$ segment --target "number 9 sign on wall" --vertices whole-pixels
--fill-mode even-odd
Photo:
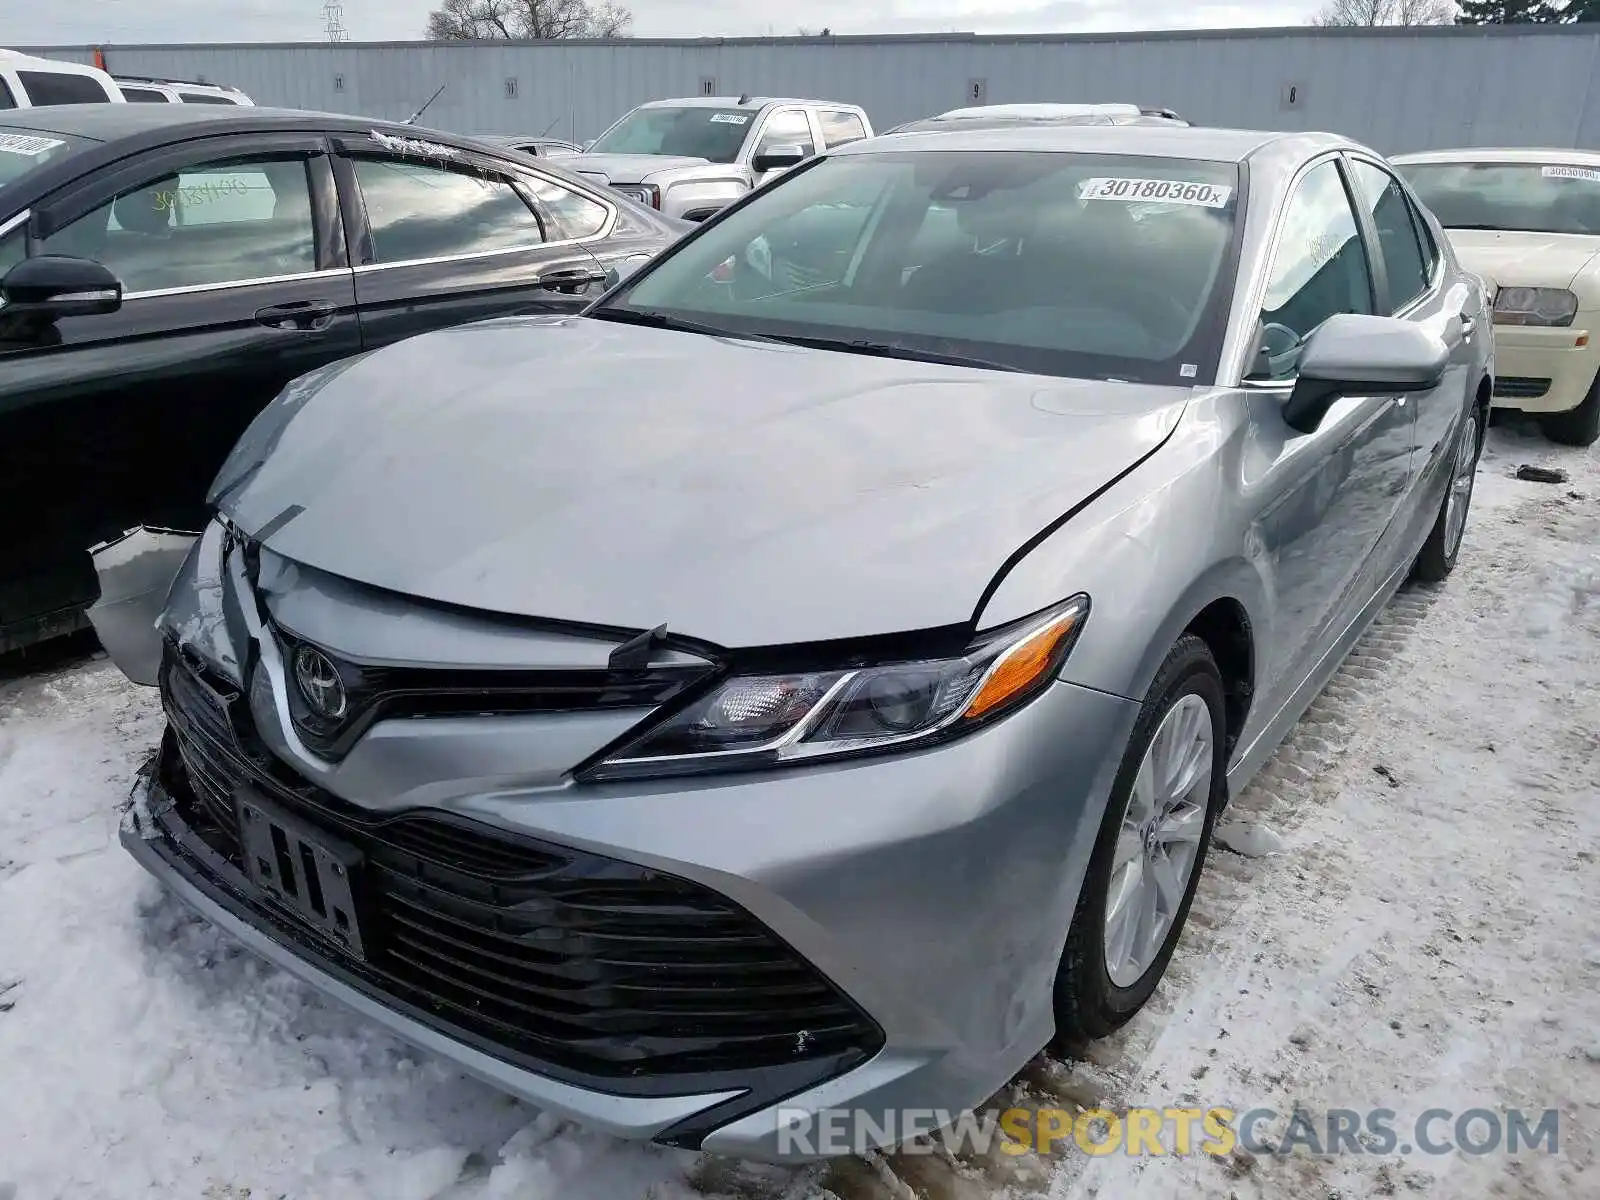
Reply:
[[[1129,202],[1155,202],[1185,204],[1211,208],[1223,208],[1227,204],[1233,189],[1226,186],[1177,180],[1144,179],[1123,177],[1101,177],[1084,180],[1079,186],[1078,195],[1081,200],[1107,200]]]

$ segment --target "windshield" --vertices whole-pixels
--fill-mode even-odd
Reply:
[[[1445,228],[1477,229],[1575,234],[1600,234],[1600,168],[1551,164],[1460,163],[1442,164],[1402,164],[1398,167],[1418,195]]]
[[[0,126],[0,190],[49,162],[89,144],[86,140],[69,135],[39,132]],[[0,208],[0,220],[9,215]]]
[[[639,154],[703,158],[714,163],[730,163],[735,160],[756,112],[749,109],[701,107],[653,107],[635,109],[594,142],[588,154]]]
[[[819,159],[792,172],[663,257],[591,314],[616,319],[670,321],[738,335],[764,336],[867,353],[959,361],[1053,375],[1189,385],[1210,381],[1215,372],[1233,269],[1239,169],[1233,163],[1119,155],[980,151],[884,151]]]

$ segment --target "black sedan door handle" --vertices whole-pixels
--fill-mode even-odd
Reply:
[[[547,290],[568,291],[576,291],[593,284],[605,282],[605,272],[592,268],[563,268],[550,270],[540,275],[537,280],[538,286]]]
[[[300,301],[264,307],[256,311],[255,318],[260,325],[280,330],[319,331],[326,328],[331,322],[337,311],[337,305],[328,301]]]

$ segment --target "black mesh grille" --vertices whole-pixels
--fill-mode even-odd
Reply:
[[[1510,398],[1536,398],[1546,394],[1552,382],[1549,378],[1519,377],[1500,377],[1494,380],[1493,395]]]
[[[193,668],[169,652],[162,679],[162,693],[181,770],[166,772],[193,831],[222,856],[239,865],[233,794],[247,785],[360,849],[366,857],[366,963],[348,963],[378,989],[514,1054],[600,1078],[735,1071],[830,1058],[845,1066],[865,1059],[882,1044],[882,1033],[856,1006],[748,912],[716,893],[688,881],[630,864],[521,838],[451,814],[414,812],[381,817],[356,809],[294,775],[256,741],[236,692],[201,680]]]

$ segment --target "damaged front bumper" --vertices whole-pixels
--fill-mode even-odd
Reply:
[[[224,857],[185,821],[170,776],[175,752],[170,729],[161,748],[140,770],[121,815],[120,840],[124,848],[177,898],[252,952],[419,1049],[443,1057],[473,1077],[523,1099],[619,1137],[648,1140],[703,1111],[739,1097],[738,1089],[627,1097],[571,1084],[522,1068],[439,1030],[438,1016],[413,1009],[390,996],[375,999],[373,985],[336,958],[315,948],[253,889],[237,866]]]

